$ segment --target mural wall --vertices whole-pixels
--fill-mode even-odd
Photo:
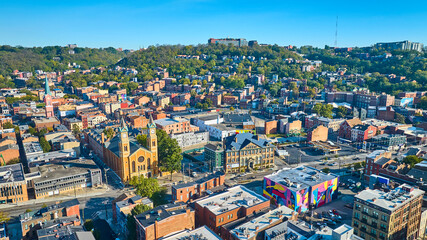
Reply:
[[[309,204],[309,188],[303,189],[297,192],[292,191],[285,186],[274,182],[267,178],[264,178],[263,187],[263,195],[268,198],[273,198],[276,200],[276,204],[284,205],[298,212],[303,212],[308,210]]]
[[[309,205],[312,204],[314,208],[319,207],[336,199],[338,192],[338,188],[339,178],[337,178],[330,180],[314,186],[303,189],[297,192],[291,190],[282,184],[276,183],[267,178],[264,178],[263,185],[263,195],[269,199],[273,198],[276,200],[276,204],[284,205],[299,212],[303,212],[309,209]]]
[[[311,204],[316,208],[321,206],[332,201],[332,200],[336,199],[338,192],[338,185],[339,181],[337,176],[337,178],[330,180],[312,187],[311,196]]]

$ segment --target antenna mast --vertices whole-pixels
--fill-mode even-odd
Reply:
[[[337,42],[338,28],[338,15],[336,18],[336,25],[335,38],[334,47],[337,48]]]

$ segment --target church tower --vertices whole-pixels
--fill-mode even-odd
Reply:
[[[52,117],[54,116],[54,112],[52,102],[52,98],[49,86],[47,76],[45,79],[45,94],[44,99],[46,115],[47,118]]]
[[[119,148],[120,158],[122,159],[130,156],[130,147],[128,133],[128,128],[123,118],[122,117],[121,122],[119,129]]]
[[[151,114],[150,117],[148,125],[147,123],[148,130],[147,143],[147,149],[154,153],[157,153],[157,140],[156,129],[156,125],[153,119]]]

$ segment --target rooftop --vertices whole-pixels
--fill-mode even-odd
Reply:
[[[369,203],[390,211],[393,211],[408,203],[413,199],[424,194],[424,191],[415,188],[409,185],[404,184],[389,192],[384,192],[378,189],[374,190],[370,189],[365,190],[356,195],[355,198]]]
[[[188,121],[187,119],[183,118],[176,117],[178,118],[165,118],[157,120],[154,121],[156,125],[163,126],[171,125],[172,124],[176,124],[181,122],[185,122]]]
[[[269,200],[266,198],[252,191],[241,185],[236,186],[228,189],[224,192],[195,202],[202,206],[207,208],[216,215],[218,215],[236,208],[243,207],[247,208]]]
[[[311,167],[302,166],[295,168],[285,168],[265,177],[265,178],[277,183],[281,184],[294,191],[298,191],[302,189],[305,189],[312,186],[337,178],[338,176],[330,173],[326,174],[319,170]]]
[[[65,161],[60,160],[53,162],[46,165],[35,167],[30,168],[30,172],[40,172],[42,177],[33,179],[34,183],[36,184],[40,182],[51,181],[52,179],[63,178],[69,176],[73,176],[79,174],[85,174],[91,171],[95,170],[99,170],[98,166],[94,162],[93,160],[87,159],[77,159],[73,160],[69,160]]]
[[[6,183],[14,181],[24,181],[25,179],[24,175],[24,171],[23,167],[21,163],[16,164],[10,165],[0,167],[0,184]]]
[[[226,145],[227,150],[239,150],[243,148],[249,144],[252,143],[259,147],[263,148],[264,147],[272,146],[272,145],[268,140],[260,138],[259,135],[255,135],[251,133],[241,133],[234,136],[231,136],[226,139],[227,144]]]
[[[171,216],[185,213],[188,211],[186,210],[194,211],[192,208],[188,207],[185,203],[179,202],[178,203],[162,205],[145,212],[137,215],[136,218],[144,227],[147,227],[154,224],[157,220],[157,222],[168,218]]]
[[[185,230],[181,232],[175,234],[168,237],[164,237],[163,240],[222,240],[219,236],[206,226],[203,226],[193,230]]]
[[[264,214],[231,230],[231,234],[232,234],[239,239],[250,239],[256,236],[257,232],[265,229],[272,224],[279,222],[282,222],[284,218],[290,219],[296,212],[289,208],[285,206],[281,206]]]

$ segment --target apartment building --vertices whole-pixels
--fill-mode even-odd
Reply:
[[[165,118],[157,120],[155,120],[155,123],[158,129],[163,129],[166,133],[170,134],[174,134],[188,132],[192,132],[197,131],[200,129],[199,128],[190,124],[190,121],[184,118],[178,117],[174,117],[176,118]]]
[[[179,203],[163,205],[156,207],[151,210],[135,216],[137,236],[137,240],[155,240],[166,236],[179,231],[187,230],[191,230],[195,228],[195,211],[184,203],[181,202]]]
[[[412,186],[404,184],[389,192],[368,189],[361,192],[355,196],[354,201],[352,224],[355,234],[367,240],[390,240],[417,239],[419,233],[418,231],[421,215],[421,210],[423,199],[424,191],[417,189]]]
[[[266,198],[240,185],[234,187],[228,188],[225,192],[211,196],[195,202],[195,214],[197,226],[201,226],[205,225],[215,232],[220,233],[220,226],[245,217],[263,209],[270,207],[270,201]]]
[[[206,191],[216,187],[224,185],[225,176],[222,172],[218,172],[213,174],[206,176],[194,182],[175,184],[177,185],[172,185],[171,189],[172,195],[172,200],[176,202],[187,202],[198,197],[202,196]]]

